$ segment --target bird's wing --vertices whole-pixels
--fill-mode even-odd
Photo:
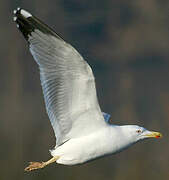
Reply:
[[[92,71],[89,65],[85,62],[81,56],[74,48],[59,37],[56,33],[34,16],[33,16],[28,12],[19,8],[13,12],[15,15],[14,20],[17,24],[18,28],[22,33],[29,44],[30,51],[39,66],[41,83],[43,91],[46,107],[47,112],[54,130],[56,138],[56,146],[66,141],[71,138],[85,135],[94,131],[102,126],[106,125],[98,103],[95,86],[95,83]]]
[[[104,119],[108,124],[111,116],[111,115],[107,113],[103,112],[102,112]]]

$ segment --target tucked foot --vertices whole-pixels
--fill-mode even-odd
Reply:
[[[26,171],[30,171],[42,168],[44,168],[46,164],[44,163],[46,162],[30,162],[29,166],[24,169]]]

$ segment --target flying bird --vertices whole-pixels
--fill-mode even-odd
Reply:
[[[60,37],[49,27],[40,20],[25,10],[17,7],[17,10],[14,10],[14,15],[13,19],[16,23],[19,30],[21,32],[28,43],[29,49],[40,70],[40,77],[45,103],[47,112],[56,137],[56,145],[54,149],[50,151],[52,158],[45,162],[31,162],[25,169],[25,171],[29,171],[42,168],[54,162],[58,163],[58,164],[71,165],[81,164],[101,157],[119,152],[127,148],[138,141],[148,138],[157,138],[162,137],[161,133],[148,130],[142,127],[135,125],[125,125],[121,126],[110,124],[109,121],[110,115],[101,111],[98,101],[96,92],[95,81],[91,67],[88,64],[83,58],[71,45],[67,43]]]

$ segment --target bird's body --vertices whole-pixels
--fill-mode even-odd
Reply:
[[[108,125],[106,126],[101,128],[96,131],[85,136],[80,137],[71,139],[66,142],[60,146],[57,147],[53,150],[51,150],[51,155],[54,156],[58,156],[60,157],[56,162],[60,164],[69,165],[81,164],[97,158],[100,157],[116,153],[125,149],[134,143],[133,139],[129,137],[125,130],[125,126],[120,126]],[[119,133],[121,134],[119,137]]]
[[[69,140],[62,145],[51,151],[51,155],[54,156],[58,156],[60,157],[56,162],[61,164],[68,165],[82,164],[83,163],[104,155],[109,154],[112,152],[112,144],[109,146],[106,145],[109,144],[110,144],[112,138],[106,138],[109,134],[109,130],[106,128],[102,128],[95,132],[88,135],[77,138],[73,138]],[[97,142],[94,146],[93,142]]]
[[[121,126],[112,125],[108,122],[110,115],[102,112],[98,103],[95,85],[95,81],[92,70],[85,60],[83,58],[75,49],[56,34],[56,33],[34,16],[28,12],[20,8],[14,11],[15,15],[14,20],[17,24],[18,28],[24,36],[28,43],[30,51],[39,67],[41,83],[45,101],[46,109],[56,137],[56,145],[54,149],[50,151],[53,158],[46,162],[39,163],[35,162],[31,163],[25,170],[29,171],[43,167],[55,161],[60,164],[71,165],[79,164],[110,154],[116,153],[143,139],[150,137],[161,137],[161,134],[157,132],[152,132],[138,126],[133,125]]]

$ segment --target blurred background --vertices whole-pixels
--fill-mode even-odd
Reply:
[[[168,180],[169,178],[169,1],[165,0],[161,1],[157,0],[134,0],[128,1],[120,0],[116,1],[108,0],[103,1],[95,0],[58,0],[54,1],[40,0],[31,0],[27,1],[19,0],[2,0],[0,3],[0,19],[1,23],[0,30],[0,136],[0,180],[52,180],[56,179],[71,180],[84,180],[88,179],[107,180],[130,180],[134,179],[139,180]],[[112,123],[119,124],[137,124],[146,127],[147,129],[159,131],[165,136],[161,140],[151,139],[137,144],[122,153],[110,156],[82,165],[69,167],[61,165],[52,164],[42,170],[26,173],[23,170],[29,161],[43,161],[47,160],[51,157],[48,150],[55,146],[55,141],[54,134],[46,113],[40,84],[38,68],[29,51],[26,42],[17,29],[13,19],[13,10],[19,6],[24,8],[44,21],[50,26],[64,39],[76,48],[91,66],[95,75],[96,79],[97,92],[100,105],[103,111],[111,114]]]

